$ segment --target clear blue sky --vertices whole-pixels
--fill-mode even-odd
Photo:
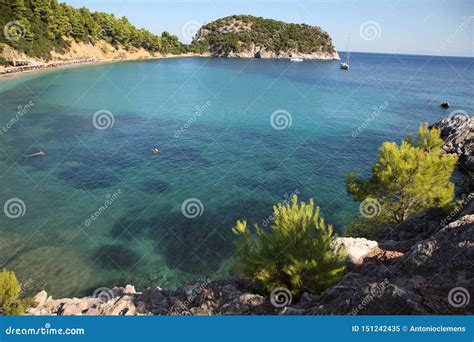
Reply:
[[[234,14],[248,14],[290,22],[303,23],[320,26],[330,33],[338,50],[345,50],[349,33],[351,37],[350,50],[355,51],[466,56],[474,57],[474,1],[470,0],[88,0],[66,0],[68,4],[78,7],[85,6],[92,10],[113,13],[117,16],[127,16],[135,26],[145,28],[157,34],[165,30],[176,35],[184,42],[190,42],[183,32],[193,31],[197,23],[207,23],[218,18]],[[364,39],[360,32],[361,26],[367,28],[365,37],[370,39]]]

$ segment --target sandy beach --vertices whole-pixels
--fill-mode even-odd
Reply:
[[[0,68],[0,78],[7,78],[20,75],[44,72],[57,69],[80,67],[89,65],[100,64],[123,62],[129,61],[148,60],[160,59],[177,58],[200,57],[209,57],[209,54],[203,54],[188,53],[177,55],[169,54],[161,54],[153,56],[136,58],[105,59],[93,58],[86,58],[69,60],[65,61],[61,60],[53,61],[46,63],[39,63],[34,65]]]

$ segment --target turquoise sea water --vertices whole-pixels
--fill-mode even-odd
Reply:
[[[0,137],[0,205],[11,199],[20,199],[20,215],[0,215],[0,266],[16,271],[22,282],[31,279],[31,291],[44,288],[56,296],[89,294],[97,287],[132,283],[141,288],[148,286],[176,287],[191,279],[224,275],[228,272],[227,261],[233,253],[231,227],[238,218],[261,224],[271,215],[273,203],[284,201],[290,193],[298,192],[302,199],[315,198],[327,220],[342,234],[358,208],[345,193],[345,177],[350,170],[366,174],[377,157],[377,149],[383,140],[400,140],[422,122],[436,122],[455,110],[474,112],[474,59],[353,53],[350,72],[341,71],[337,61],[292,63],[288,61],[189,58],[120,63],[61,70],[0,80],[0,126],[5,127]],[[113,115],[113,126],[101,131],[94,126],[94,113],[109,115]],[[188,216],[194,216],[193,207],[200,215],[194,218],[183,216],[182,207],[191,198],[198,206],[190,206]],[[44,157],[24,158],[41,148],[47,153]],[[453,104],[448,111],[438,105],[446,99]],[[162,150],[159,156],[150,151],[157,147]]]

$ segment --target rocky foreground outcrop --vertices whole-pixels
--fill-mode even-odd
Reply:
[[[454,216],[457,217],[474,212],[474,157],[473,153],[474,149],[474,117],[467,114],[466,112],[457,110],[451,113],[450,117],[432,125],[432,127],[438,128],[444,141],[443,149],[448,153],[458,156],[458,165],[453,176],[456,187],[457,196],[462,202]]]
[[[369,240],[344,238],[344,244],[348,249],[350,255],[346,272],[342,280],[319,295],[305,293],[299,298],[293,298],[290,302],[289,297],[274,298],[256,291],[246,279],[205,280],[195,282],[174,291],[165,290],[158,287],[136,292],[132,285],[124,288],[100,289],[92,297],[53,299],[42,290],[35,298],[38,305],[28,310],[26,314],[37,315],[212,315],[295,314],[307,315],[400,314],[474,314],[474,301],[469,298],[474,291],[474,215],[467,215],[441,228],[439,217],[426,216],[410,220],[397,227],[391,227],[381,232],[378,243]]]
[[[474,158],[473,154],[474,148],[474,118],[464,113],[445,119],[431,126],[437,128],[441,131],[441,136],[445,143],[443,148],[447,153],[459,156],[460,165],[465,171],[474,172]]]

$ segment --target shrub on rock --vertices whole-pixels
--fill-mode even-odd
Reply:
[[[309,203],[298,203],[297,196],[293,196],[291,204],[279,204],[274,207],[274,221],[269,232],[256,225],[254,235],[248,227],[246,221],[238,221],[236,225],[232,230],[239,238],[236,247],[238,255],[233,266],[237,272],[261,282],[269,292],[278,287],[284,287],[288,289],[295,295],[299,295],[304,292],[320,293],[341,279],[344,268],[345,251],[334,244],[335,236],[331,225],[325,223],[324,219],[320,217],[320,209],[314,205],[312,198]]]
[[[0,272],[0,315],[19,315],[24,312],[24,308],[19,296],[21,289],[16,277],[14,273],[5,270]]]
[[[374,228],[399,223],[430,208],[447,208],[452,203],[454,195],[454,184],[450,181],[458,158],[447,154],[442,149],[443,141],[440,137],[440,131],[434,128],[430,130],[427,124],[422,124],[416,137],[408,136],[399,146],[394,142],[384,142],[379,151],[379,160],[372,168],[372,175],[366,179],[360,177],[353,173],[348,176],[347,185],[347,191],[356,201],[360,201],[360,213],[356,218],[356,222],[349,232],[352,235],[369,237],[375,234]]]

